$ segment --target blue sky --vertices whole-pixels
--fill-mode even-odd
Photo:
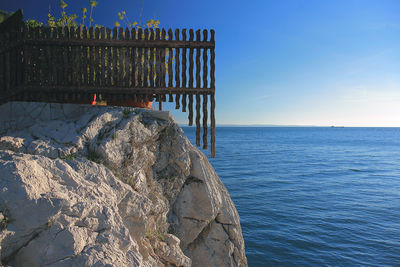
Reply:
[[[217,123],[224,124],[332,125],[357,126],[400,126],[400,1],[396,0],[278,0],[248,1],[204,0],[200,1],[178,0],[143,0],[142,22],[154,17],[160,20],[162,27],[173,28],[216,29],[216,83]],[[139,17],[142,0],[100,0],[94,15],[95,23],[111,27],[117,19],[117,11],[125,10],[132,20]],[[21,0],[2,0],[0,8],[9,11],[22,7],[26,18],[34,18],[45,21],[50,5],[55,14],[59,14],[58,0],[25,1]],[[88,6],[87,1],[68,1],[67,13],[80,13],[80,7]],[[173,112],[179,122],[186,123],[186,114]]]

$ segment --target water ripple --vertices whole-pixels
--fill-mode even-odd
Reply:
[[[394,128],[248,128],[226,128],[216,128],[217,146],[217,158],[210,160],[214,167],[228,189],[240,215],[249,266],[400,266],[400,128]],[[191,141],[195,140],[193,128],[184,128],[185,132]]]

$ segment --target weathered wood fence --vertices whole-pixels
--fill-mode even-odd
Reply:
[[[139,102],[156,100],[161,102],[175,102],[176,109],[180,109],[184,112],[188,111],[188,125],[196,124],[196,145],[201,146],[201,127],[203,150],[208,148],[208,118],[210,117],[211,134],[211,157],[215,156],[215,49],[214,31],[187,30],[141,29],[116,28],[112,29],[98,28],[38,27],[30,28],[22,24],[13,30],[0,31],[0,104],[10,101],[36,101],[66,103],[90,103],[94,93],[101,94],[102,98],[111,102],[130,100]]]

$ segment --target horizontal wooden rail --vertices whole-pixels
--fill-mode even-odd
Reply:
[[[206,42],[204,43],[199,42],[179,41],[167,41],[169,40],[155,42],[151,41],[147,41],[129,40],[130,41],[118,40],[111,41],[105,40],[55,40],[49,39],[37,40],[31,39],[33,40],[23,40],[15,42],[10,44],[6,44],[0,49],[0,53],[3,53],[7,51],[16,47],[20,47],[25,45],[40,46],[74,46],[97,47],[116,47],[139,48],[143,47],[150,48],[199,48],[210,49],[215,47],[215,43]]]
[[[18,90],[22,90],[27,89],[31,91],[41,91],[39,90],[56,92],[58,91],[69,92],[78,91],[92,93],[101,92],[105,92],[113,94],[123,93],[142,94],[170,94],[168,93],[177,94],[208,95],[215,93],[215,89],[211,88],[181,88],[159,87],[153,87],[155,88],[147,87],[137,87],[133,88],[129,87],[105,87],[99,86],[85,87],[81,86],[78,88],[71,86],[50,86],[42,85],[44,86],[26,85],[14,87]]]

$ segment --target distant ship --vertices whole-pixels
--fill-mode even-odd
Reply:
[[[344,126],[331,126],[331,128],[344,128]]]

